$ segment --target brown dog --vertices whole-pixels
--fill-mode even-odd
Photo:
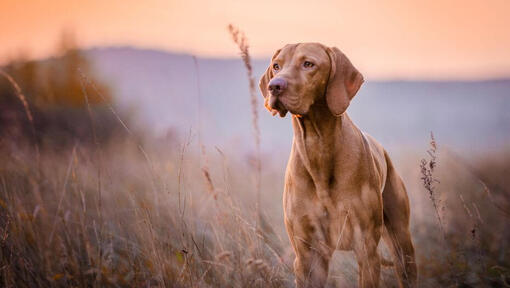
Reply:
[[[362,84],[364,78],[338,48],[330,48],[317,43],[288,44],[275,53],[269,66],[260,81],[260,88],[265,99],[265,105],[274,115],[278,112],[282,118],[289,112],[293,114],[292,120],[294,133],[293,144],[286,172],[283,201],[286,228],[296,255],[294,266],[297,287],[322,287],[326,283],[330,258],[335,250],[354,250],[359,266],[359,287],[377,287],[379,282],[381,261],[377,248],[381,235],[393,254],[393,263],[401,287],[416,287],[417,275],[413,246],[409,229],[410,208],[406,190],[387,153],[379,143],[355,126],[345,111]]]

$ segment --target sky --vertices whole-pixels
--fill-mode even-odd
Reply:
[[[33,58],[44,58],[52,55],[62,31],[74,31],[80,46],[85,48],[101,46],[131,46],[197,54],[204,57],[235,57],[239,54],[227,31],[227,25],[231,23],[243,30],[248,38],[252,57],[269,58],[275,50],[287,43],[306,42],[319,42],[340,48],[363,73],[367,79],[480,79],[510,77],[510,1],[504,0],[473,1],[469,0],[416,1],[412,0],[337,1],[315,0],[258,0],[254,1],[236,0],[150,0],[140,1],[122,0],[0,0],[0,63],[24,53]]]

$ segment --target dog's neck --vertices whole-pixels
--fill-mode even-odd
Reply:
[[[300,158],[302,164],[309,174],[319,191],[327,191],[328,181],[334,173],[335,158],[342,157],[343,149],[343,127],[348,121],[348,115],[343,115],[336,117],[331,113],[325,101],[321,101],[314,103],[307,114],[300,117],[294,115],[292,120],[294,133],[293,146],[292,153],[296,153],[295,156]],[[338,153],[331,153],[331,151],[338,151]]]
[[[344,114],[338,117],[333,115],[330,111],[325,101],[321,100],[313,104],[310,108],[309,112],[305,115],[299,116],[293,115],[293,123],[294,137],[304,138],[302,139],[312,138],[316,139],[325,144],[331,140],[333,140],[333,135],[336,129],[341,129]],[[308,141],[304,141],[305,144]]]

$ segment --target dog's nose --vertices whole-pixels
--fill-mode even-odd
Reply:
[[[271,94],[275,96],[277,96],[283,92],[287,87],[287,83],[285,79],[279,78],[273,78],[269,83],[268,88]]]

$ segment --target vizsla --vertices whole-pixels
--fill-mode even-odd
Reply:
[[[275,53],[269,66],[260,81],[260,88],[265,99],[265,106],[274,114],[279,113],[281,117],[291,112],[294,138],[286,172],[283,202],[286,229],[296,255],[294,267],[297,287],[323,287],[326,283],[330,259],[335,250],[353,250],[357,259],[359,270],[359,287],[378,287],[381,263],[386,263],[379,255],[377,249],[381,235],[393,256],[393,265],[401,287],[415,287],[417,280],[417,269],[409,227],[410,209],[406,189],[384,148],[370,136],[362,132],[351,120],[345,111],[363,83],[363,77],[344,54],[336,47],[330,48],[318,43],[288,44]]]

